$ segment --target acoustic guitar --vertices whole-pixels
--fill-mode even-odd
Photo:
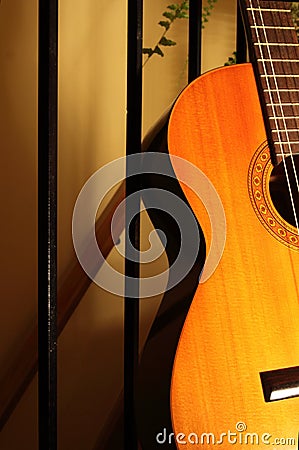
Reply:
[[[198,78],[185,89],[178,99],[171,114],[168,136],[169,154],[186,158],[203,171],[217,190],[224,208],[226,219],[226,242],[221,260],[213,275],[199,286],[193,300],[180,337],[173,368],[171,388],[171,406],[173,434],[164,428],[156,437],[159,443],[175,442],[178,449],[211,448],[218,446],[224,449],[260,448],[289,449],[298,448],[299,416],[299,215],[298,200],[299,178],[299,48],[290,10],[290,2],[251,0],[240,0],[246,25],[252,62],[213,70]],[[202,202],[189,188],[182,184],[182,189],[203,230],[208,251],[211,239],[209,216]],[[174,171],[178,169],[173,160]]]

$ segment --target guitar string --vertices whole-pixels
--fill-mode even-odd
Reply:
[[[269,46],[268,38],[265,27],[264,20],[261,10],[260,11],[260,15],[261,21],[263,28],[264,35],[267,46],[266,47],[268,51],[270,62],[271,67],[273,75],[273,78],[277,92],[277,95],[281,113],[283,119],[288,148],[289,148],[290,158],[297,188],[297,192],[299,192],[299,187],[296,169],[292,149],[292,143],[289,136],[289,131],[286,124],[285,119],[280,93],[272,57],[271,52]],[[291,185],[289,177],[289,173],[286,165],[285,156],[283,149],[283,144],[280,140],[281,129],[277,128],[277,134],[279,137],[282,159],[283,158],[284,169],[287,180],[290,197],[296,226],[297,228],[297,233],[299,234],[298,220],[296,212],[295,204],[293,195],[291,189]],[[258,5],[260,9],[260,0],[258,0]],[[272,98],[270,103],[273,104]],[[275,109],[272,105],[272,110]],[[267,72],[265,69],[265,75]]]
[[[284,130],[280,130],[280,127],[278,125],[278,117],[275,108],[272,95],[273,90],[270,89],[270,85],[266,67],[264,60],[265,56],[262,49],[259,33],[259,29],[255,28],[261,57],[263,59],[262,63],[265,75],[266,82],[275,123],[278,137],[278,142],[281,150],[281,154],[285,173],[292,207],[292,208],[298,235],[299,233],[299,227],[298,220],[295,207],[295,204],[291,188],[290,178],[286,164],[285,152],[283,148],[283,144],[281,140],[281,132],[285,132],[286,137],[296,182],[297,188],[299,192],[299,185],[295,165],[286,122],[283,109],[278,85],[276,76],[273,64],[272,57],[266,31],[264,27],[264,20],[259,0],[257,2],[258,7],[257,10],[258,10],[263,27],[262,29],[264,33],[266,47],[268,54],[273,75],[273,78],[279,105],[281,113],[281,117],[279,117],[283,122]],[[257,23],[255,15],[253,9],[251,11],[253,20],[255,27],[256,27]],[[252,1],[250,0],[250,4],[252,8]]]
[[[280,93],[274,66],[267,35],[264,22],[264,17],[263,17],[260,5],[260,0],[257,1],[258,5],[261,22],[265,39],[266,47],[270,61],[271,68],[273,75],[273,79],[275,86],[282,119],[283,121],[285,130],[284,130],[286,137],[289,150],[289,154],[291,161],[296,183],[297,190],[299,193],[299,187],[296,169],[294,161],[292,149],[290,140],[289,135],[289,131],[285,119]],[[281,155],[283,160],[284,169],[287,181],[290,198],[295,221],[297,229],[297,233],[299,234],[298,220],[296,212],[294,199],[292,194],[289,173],[286,165],[285,154],[283,147],[283,144],[281,140],[281,130],[277,125],[277,120],[275,120],[277,131],[278,139],[281,151]],[[276,117],[275,107],[274,106],[271,92],[269,92],[270,102],[272,107],[273,115]],[[263,66],[264,70],[268,89],[269,87],[269,80],[268,80],[266,67],[263,61]],[[260,44],[258,29],[256,29],[256,34]],[[259,46],[261,55],[262,55],[262,51],[261,46]]]
[[[297,187],[299,188],[291,147],[289,138],[288,129],[286,123],[283,109],[278,86],[269,44],[267,35],[265,29],[264,19],[262,14],[262,10],[260,4],[257,0],[258,8],[251,8],[251,12],[253,21],[255,26],[258,43],[259,48],[261,56],[263,68],[265,73],[265,79],[267,86],[269,94],[270,102],[270,106],[272,107],[273,117],[276,126],[279,143],[285,172],[292,206],[294,217],[298,232],[299,232],[298,223],[291,187],[288,170],[287,170],[285,158],[285,154],[282,143],[280,134],[283,132],[286,134],[287,141],[293,166]],[[259,13],[265,38],[266,43],[261,43],[254,11],[258,11]],[[262,48],[262,44],[265,45],[266,49],[268,52],[269,60],[273,74],[274,75],[268,75],[265,63],[265,59]],[[278,99],[281,112],[281,117],[276,115],[276,111],[274,105],[272,94],[272,92],[276,92]],[[269,78],[270,76],[274,79],[275,89],[270,89]],[[282,131],[278,125],[278,118],[282,118],[284,127]],[[251,0],[250,0],[250,4],[252,5]]]
[[[277,133],[280,138],[280,132],[285,132],[291,160],[298,190],[299,192],[299,187],[296,170],[295,168],[291,144],[289,137],[289,131],[287,125],[285,121],[285,117],[281,100],[279,87],[277,81],[277,77],[273,63],[273,60],[269,46],[268,38],[260,4],[260,0],[258,0],[258,8],[264,34],[265,40],[265,44],[268,52],[270,65],[271,65],[272,75],[268,74],[266,68],[264,61],[262,61],[263,66],[265,74],[265,78],[267,83],[267,87],[269,88],[269,82],[268,77],[273,77],[273,79],[278,99],[278,104],[280,108],[281,116],[284,126],[285,130],[280,130],[277,123],[277,119],[275,122],[277,129]],[[276,116],[273,99],[271,94],[272,90],[269,89],[270,105],[272,109],[275,120],[280,116]],[[285,158],[285,154],[283,150],[282,141],[280,141],[281,154],[284,160]],[[259,34],[257,30],[256,32],[259,44],[262,44],[259,39]],[[288,176],[287,168],[285,166],[286,176]],[[261,56],[262,54],[261,45],[259,45]],[[253,17],[254,21],[255,19],[254,15]],[[265,58],[262,59],[265,60]]]

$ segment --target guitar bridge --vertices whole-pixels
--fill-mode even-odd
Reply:
[[[299,366],[286,368],[263,372],[260,373],[260,376],[263,390],[264,398],[266,402],[270,402],[299,396]]]

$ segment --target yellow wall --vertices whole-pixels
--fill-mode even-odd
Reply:
[[[73,254],[71,234],[71,218],[75,200],[83,184],[93,172],[107,162],[125,153],[126,63],[126,2],[118,0],[60,0],[59,119],[59,263],[60,275],[65,271]],[[0,296],[1,316],[0,339],[0,376],[9,364],[31,327],[36,315],[36,244],[37,96],[37,0],[2,0],[0,7],[0,131],[1,153],[1,275]],[[59,339],[59,449],[91,450],[117,398],[122,385],[122,341],[123,301],[92,285]],[[184,86],[186,82],[186,68],[187,22],[183,20],[175,24],[169,36],[178,42],[177,48],[166,49],[164,59],[154,56],[144,69],[144,133],[155,122]],[[233,50],[235,1],[231,0],[219,0],[204,34],[204,70],[222,64]],[[28,390],[0,436],[0,448],[4,450],[34,450],[36,446],[36,379]],[[162,30],[157,24],[169,0],[145,0],[144,46],[151,46],[158,38]],[[142,343],[160,299],[142,301],[141,338]],[[123,266],[114,249],[109,259],[119,266]],[[145,229],[149,230],[148,220],[144,216]]]

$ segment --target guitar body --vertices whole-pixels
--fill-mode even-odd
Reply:
[[[254,187],[264,183],[257,172],[249,175],[253,157],[262,158],[266,136],[252,66],[244,64],[214,70],[202,76],[189,85],[178,100],[171,115],[169,129],[169,154],[185,158],[201,169],[214,185],[220,197],[225,211],[227,226],[225,248],[219,264],[212,276],[198,287],[183,328],[174,362],[171,390],[171,404],[173,427],[179,449],[214,448],[217,442],[223,448],[242,449],[246,438],[248,449],[256,446],[257,433],[260,446],[270,445],[274,448],[296,449],[299,429],[299,397],[267,402],[265,401],[260,377],[260,373],[299,365],[299,254],[297,248],[284,242],[262,223],[257,211],[265,199],[261,198],[256,207],[253,203]],[[183,185],[181,186],[203,230],[208,250],[211,237],[209,218],[204,206],[195,194]],[[293,438],[294,441],[276,444],[275,438]],[[215,437],[214,444],[212,435],[208,436],[203,433],[212,433]],[[265,214],[267,222],[274,221]]]

